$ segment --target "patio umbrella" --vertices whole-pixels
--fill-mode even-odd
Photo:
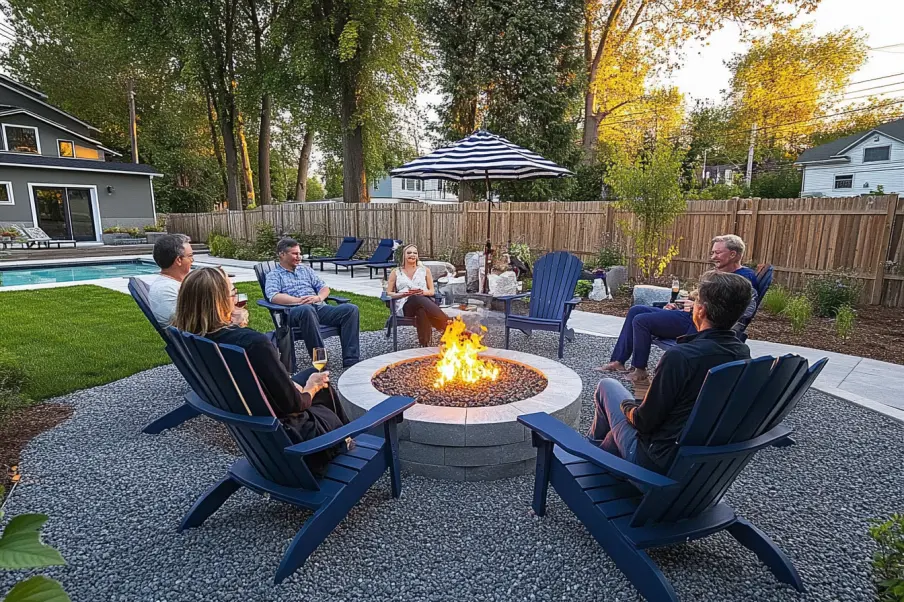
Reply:
[[[482,180],[486,181],[487,221],[487,237],[485,251],[485,274],[483,286],[484,292],[488,292],[488,281],[491,246],[491,210],[492,206],[490,184],[491,180],[522,180],[563,177],[573,175],[570,171],[538,155],[486,130],[478,130],[468,137],[410,162],[389,172],[392,176],[419,179],[440,179],[454,181],[473,181]]]

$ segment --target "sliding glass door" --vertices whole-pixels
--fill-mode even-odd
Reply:
[[[95,241],[97,237],[91,194],[91,190],[87,188],[51,187],[42,186],[33,188],[38,224],[52,239],[70,239],[80,241]]]

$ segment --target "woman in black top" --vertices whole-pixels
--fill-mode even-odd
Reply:
[[[293,442],[306,441],[338,428],[349,422],[344,410],[329,387],[329,371],[319,373],[312,367],[291,377],[280,360],[278,352],[268,336],[252,329],[231,324],[231,315],[235,306],[236,290],[226,275],[219,268],[202,268],[191,272],[181,285],[173,324],[176,328],[205,337],[219,344],[230,344],[244,349],[264,393],[276,417],[281,420]],[[347,440],[346,445],[306,457],[309,468],[320,474],[332,458],[354,442]]]

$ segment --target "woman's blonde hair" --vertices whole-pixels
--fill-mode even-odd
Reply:
[[[209,267],[194,270],[183,280],[178,295],[176,309],[172,324],[178,329],[202,336],[220,329],[230,324],[232,311],[231,288],[227,276],[221,269]]]
[[[400,267],[404,267],[407,263],[406,258],[408,249],[413,247],[413,248],[417,249],[417,244],[408,244],[403,248],[402,253],[401,263]],[[417,266],[423,266],[418,254],[418,260],[416,263]],[[419,254],[419,248],[418,251]]]

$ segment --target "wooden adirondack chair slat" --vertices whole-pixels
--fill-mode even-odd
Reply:
[[[537,515],[544,516],[549,483],[646,599],[657,602],[677,602],[676,593],[644,549],[685,542],[726,530],[741,544],[754,551],[779,580],[804,592],[803,583],[787,556],[764,534],[729,508],[721,499],[759,450],[787,439],[790,430],[778,423],[795,405],[825,365],[822,359],[807,370],[806,359],[788,355],[778,359],[767,357],[722,365],[710,371],[687,423],[678,440],[678,455],[664,478],[606,455],[551,416],[539,413],[519,417],[519,421],[533,431],[532,440],[538,451],[533,507]]]

